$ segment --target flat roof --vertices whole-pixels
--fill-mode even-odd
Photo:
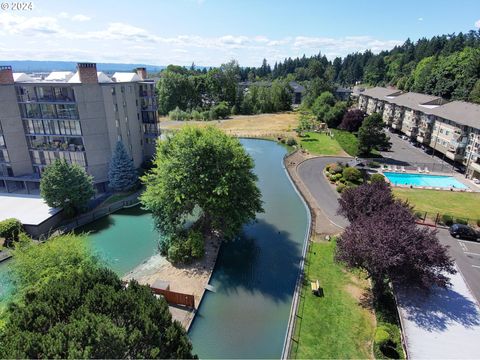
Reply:
[[[60,211],[61,209],[49,207],[40,196],[16,194],[0,194],[0,221],[10,218],[16,218],[26,225],[38,225],[51,217]]]

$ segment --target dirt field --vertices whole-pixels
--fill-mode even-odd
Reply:
[[[171,121],[166,118],[161,118],[161,128],[164,130],[174,130],[186,125],[202,126],[213,125],[217,126],[228,134],[246,137],[269,137],[273,138],[279,136],[295,136],[294,130],[298,123],[298,117],[296,113],[292,112],[287,113],[250,115],[246,115],[232,116],[230,119],[214,121]]]

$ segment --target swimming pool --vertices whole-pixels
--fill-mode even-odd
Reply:
[[[399,185],[433,187],[450,188],[463,189],[467,189],[467,186],[466,186],[451,176],[436,175],[416,174],[401,173],[389,172],[384,172],[384,174],[389,180],[393,185]]]

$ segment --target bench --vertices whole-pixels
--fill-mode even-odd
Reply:
[[[316,281],[312,281],[311,284],[312,293],[316,295],[320,294],[319,293],[320,286],[318,278]]]

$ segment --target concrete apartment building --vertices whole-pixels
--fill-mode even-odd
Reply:
[[[76,72],[53,72],[43,79],[34,78],[24,73],[13,73],[11,66],[0,66],[0,191],[25,191],[29,193],[38,189],[39,179],[44,168],[56,159],[63,159],[81,166],[92,176],[98,191],[106,190],[109,163],[117,141],[122,141],[137,167],[154,154],[156,140],[160,134],[155,93],[155,84],[153,80],[148,80],[145,68],[140,68],[134,73],[116,73],[110,77],[96,69],[96,63],[78,63]]]
[[[468,178],[480,178],[480,105],[459,101],[446,101],[440,97],[379,87],[363,90],[359,97],[359,108],[368,114],[379,113],[389,128],[397,130],[414,140],[443,154],[448,158],[465,166]]]

